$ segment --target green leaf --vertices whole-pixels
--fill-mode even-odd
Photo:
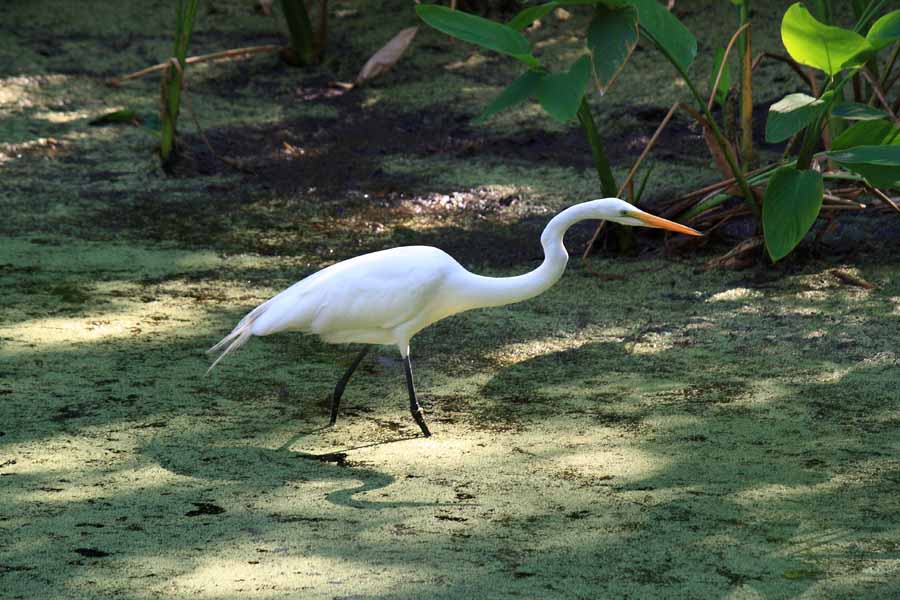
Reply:
[[[506,25],[515,30],[520,31],[528,27],[536,20],[540,20],[556,8],[560,6],[561,5],[555,1],[527,8],[521,11],[511,20]]]
[[[585,89],[590,79],[591,64],[589,56],[581,56],[570,68],[567,72],[544,75],[541,79],[537,95],[540,104],[553,118],[560,122],[564,123],[574,119],[577,114]]]
[[[726,62],[717,88],[715,92],[715,100],[720,106],[724,106],[730,87],[730,70],[729,66]],[[720,47],[716,52],[710,78],[710,89],[714,85],[721,65],[725,55],[725,49]]]
[[[881,119],[887,118],[888,115],[884,112],[866,104],[851,102],[842,102],[835,105],[830,113],[834,116],[849,120],[863,121]]]
[[[866,178],[868,182],[874,186],[888,188],[900,186],[900,144],[891,144],[889,145],[869,145],[852,147],[845,150],[833,151],[825,153],[829,158]]]
[[[871,27],[866,37],[871,46],[877,50],[882,48],[900,39],[900,10],[895,10],[878,19]]]
[[[542,76],[539,72],[529,70],[524,73],[503,90],[484,110],[474,121],[476,123],[481,123],[500,111],[510,108],[525,101],[530,97],[537,95]]]
[[[637,12],[631,5],[613,9],[598,4],[595,8],[587,33],[587,45],[590,50],[594,72],[603,94],[610,87],[630,56],[638,41],[638,31]]]
[[[842,69],[860,65],[873,49],[867,40],[853,31],[826,25],[816,20],[802,4],[796,2],[786,12],[783,18],[781,28],[782,41],[790,56],[799,63],[817,68],[831,75],[835,75]]]
[[[822,175],[814,170],[800,171],[793,167],[781,167],[770,178],[764,199],[762,220],[766,248],[772,260],[776,262],[791,252],[800,242],[814,223],[820,211],[824,190]]]
[[[833,140],[830,150],[834,151],[845,150],[856,146],[900,144],[900,128],[885,120],[874,120],[857,123],[848,128]]]
[[[421,4],[416,7],[417,15],[430,26],[446,34],[491,50],[512,56],[531,66],[538,66],[538,62],[530,53],[531,49],[529,41],[519,32],[510,27],[467,13],[442,6]]]
[[[681,68],[686,71],[692,63],[697,53],[697,39],[678,19],[656,0],[628,0],[628,4],[635,7],[638,12],[639,25],[642,31],[649,36],[654,43],[664,48]]]
[[[142,117],[131,109],[123,109],[104,114],[88,122],[89,125],[96,126],[126,123],[126,124],[137,125],[142,122]]]
[[[766,125],[765,138],[767,142],[772,143],[784,141],[813,122],[827,106],[833,94],[829,91],[820,99],[801,93],[790,94],[770,107]]]

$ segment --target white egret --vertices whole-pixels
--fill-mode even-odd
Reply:
[[[345,386],[372,344],[397,346],[403,360],[412,416],[426,437],[430,434],[415,392],[410,360],[409,344],[412,337],[430,324],[454,314],[477,308],[498,306],[522,301],[541,294],[559,280],[565,269],[569,257],[562,241],[566,230],[579,221],[591,219],[607,220],[627,225],[661,228],[691,235],[702,235],[696,230],[649,214],[620,199],[606,198],[577,204],[562,211],[551,220],[540,237],[545,259],[537,269],[519,276],[494,278],[473,274],[440,249],[424,246],[400,247],[363,255],[334,264],[299,281],[249,312],[226,337],[209,350],[215,352],[224,349],[212,365],[210,370],[228,353],[244,344],[253,336],[263,336],[284,331],[297,331],[317,335],[327,343],[367,343],[338,383],[332,397],[330,424],[334,425]]]

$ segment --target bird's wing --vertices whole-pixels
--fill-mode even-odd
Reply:
[[[323,333],[343,330],[390,329],[416,318],[429,310],[451,265],[445,261],[444,257],[454,263],[450,257],[442,253],[437,255],[425,249],[419,252],[388,252],[377,260],[357,264],[343,272],[327,285],[319,284],[318,297],[319,309],[312,324],[312,332]]]
[[[261,316],[254,326],[254,334],[261,335],[286,330],[299,330],[322,335],[345,331],[390,329],[411,320],[430,310],[438,295],[441,284],[454,268],[461,268],[452,258],[438,249],[426,247],[404,247],[368,254],[333,265],[294,285],[270,300],[265,314]]]

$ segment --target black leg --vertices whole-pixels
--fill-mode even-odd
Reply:
[[[334,425],[336,421],[340,402],[342,396],[345,388],[355,370],[356,370],[363,359],[370,350],[370,346],[366,345],[362,351],[357,356],[349,368],[337,383],[332,398],[331,408],[330,425]]]
[[[408,354],[404,359],[404,366],[410,402],[410,411],[414,419],[419,426],[425,437],[430,437],[431,434],[425,421],[422,409],[418,402],[414,386],[410,360]]]

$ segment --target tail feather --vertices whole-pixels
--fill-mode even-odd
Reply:
[[[252,336],[252,328],[253,324],[258,318],[264,314],[268,306],[269,302],[267,301],[249,313],[236,325],[232,331],[206,352],[211,353],[221,352],[209,368],[206,373],[207,374],[228,354],[246,344]]]

